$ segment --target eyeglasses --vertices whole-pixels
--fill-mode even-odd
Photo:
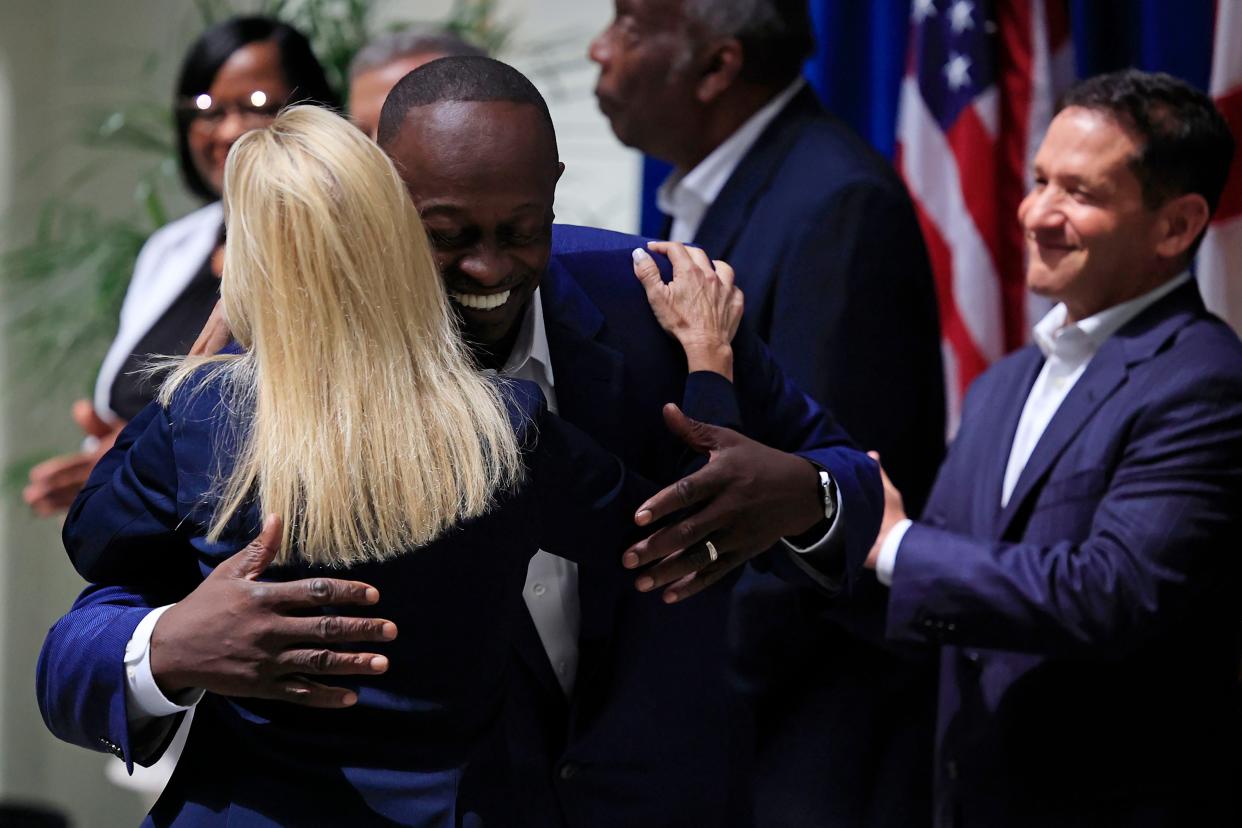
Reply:
[[[181,114],[189,120],[191,128],[205,132],[213,131],[231,114],[235,114],[247,130],[264,126],[271,122],[285,104],[285,100],[271,95],[261,90],[255,90],[242,100],[232,102],[216,101],[208,94],[204,93],[181,102],[178,107]]]

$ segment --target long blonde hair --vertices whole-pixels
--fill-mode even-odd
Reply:
[[[420,220],[394,165],[374,143],[340,117],[315,106],[295,106],[284,111],[270,126],[245,134],[230,150],[225,170],[226,245],[221,293],[230,328],[246,353],[184,360],[161,387],[160,400],[167,406],[182,383],[220,382],[244,424],[232,472],[221,475],[209,539],[217,539],[233,514],[255,494],[263,512],[283,515],[286,524],[278,564],[300,559],[313,564],[342,565],[386,559],[431,541],[458,521],[485,513],[499,488],[515,483],[522,473],[519,449],[496,383],[477,373],[460,336]]]

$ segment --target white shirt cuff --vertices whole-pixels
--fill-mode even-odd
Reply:
[[[876,562],[876,576],[880,583],[886,586],[891,586],[899,548],[900,544],[913,522],[909,519],[903,519],[893,526],[885,538]]]
[[[167,717],[189,710],[201,700],[206,691],[199,689],[190,689],[178,694],[179,700],[170,700],[159,688],[152,673],[150,663],[150,647],[152,634],[156,623],[163,613],[174,605],[170,604],[151,611],[139,623],[125,648],[126,690],[126,700],[127,714],[131,727],[136,727],[147,719]]]
[[[845,510],[845,505],[835,478],[831,478],[833,489],[833,496],[837,507],[831,524],[822,537],[809,546],[803,547],[796,545],[787,539],[782,537],[781,541],[786,547],[799,555],[813,554],[821,551],[834,541],[840,532],[839,528],[843,523],[843,514]]]

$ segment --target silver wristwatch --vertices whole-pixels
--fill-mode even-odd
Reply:
[[[835,491],[835,485],[831,476],[826,470],[820,468],[818,471],[825,519],[828,523],[832,523],[837,513],[838,507]]]

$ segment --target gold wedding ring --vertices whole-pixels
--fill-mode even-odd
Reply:
[[[713,543],[708,539],[705,543],[710,562],[715,563],[719,557],[719,552]]]

